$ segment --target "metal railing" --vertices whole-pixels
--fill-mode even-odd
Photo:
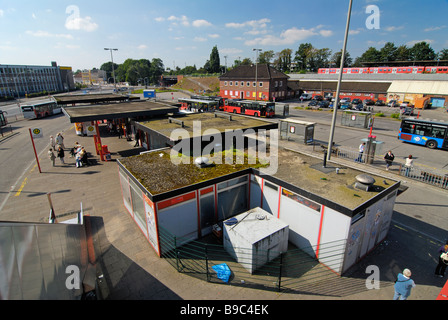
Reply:
[[[399,166],[399,174],[402,176],[428,184],[444,189],[448,189],[448,174],[438,173],[431,169],[423,168],[416,166],[411,167],[407,167],[401,163]]]
[[[285,252],[278,252],[258,250],[256,254],[250,248],[232,248],[239,251],[237,260],[230,254],[222,244],[216,244],[216,238],[212,235],[200,240],[185,242],[185,239],[176,237],[162,228],[159,232],[161,247],[161,256],[169,262],[178,272],[186,274],[208,282],[224,284],[228,283],[234,286],[243,286],[247,288],[276,291],[303,292],[314,294],[336,295],[334,293],[322,291],[323,285],[319,285],[323,281],[331,281],[336,282],[341,276],[330,270],[340,269],[347,241],[343,240],[300,249],[290,244],[290,248]],[[229,269],[228,278],[223,280],[222,275],[213,268],[224,264]],[[316,252],[320,255],[317,259]]]

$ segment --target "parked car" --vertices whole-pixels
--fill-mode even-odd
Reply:
[[[375,103],[375,101],[371,99],[366,99],[364,102],[365,105],[374,105]]]
[[[366,108],[363,104],[359,104],[353,105],[352,103],[352,109],[354,110],[361,111],[365,111],[366,109]]]
[[[300,99],[304,101],[311,100],[312,98],[312,94],[304,93],[300,96]]]
[[[394,100],[390,100],[388,104],[387,103],[388,107],[398,107],[399,105],[398,101]]]
[[[341,105],[345,103],[350,103],[351,102],[351,98],[344,98],[340,99],[340,101]]]
[[[321,101],[319,101],[317,105],[321,108],[325,108],[329,107],[329,102],[325,100]]]
[[[313,100],[322,101],[323,99],[324,98],[320,95],[315,95],[313,98]]]
[[[317,106],[318,102],[317,100],[311,100],[308,104],[308,106]]]
[[[375,102],[376,107],[377,106],[385,106],[386,105],[384,101],[379,99]]]
[[[363,103],[361,99],[353,99],[353,101],[351,103],[352,109],[356,109],[354,108],[358,105],[362,105],[362,103]]]
[[[339,109],[343,110],[350,109],[350,104],[348,103],[342,103],[344,104],[340,104]]]
[[[400,110],[403,115],[414,115],[414,107],[410,102],[404,101],[400,106]]]

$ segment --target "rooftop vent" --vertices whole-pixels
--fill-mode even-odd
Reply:
[[[374,190],[374,186],[375,180],[374,178],[366,174],[361,174],[357,176],[356,175],[356,179],[355,188],[365,191],[370,191]]]
[[[195,159],[195,165],[200,168],[203,168],[209,166],[209,159],[206,157],[199,157]]]

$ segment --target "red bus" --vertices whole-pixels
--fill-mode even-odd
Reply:
[[[222,111],[238,114],[242,114],[247,115],[258,117],[275,117],[275,103],[273,102],[258,101],[244,100],[235,100],[230,99],[225,100],[223,108],[222,106]]]

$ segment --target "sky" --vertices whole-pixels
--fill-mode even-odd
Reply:
[[[113,55],[114,62],[119,64],[128,59],[161,59],[167,68],[191,66],[202,67],[209,58],[213,47],[217,46],[220,56],[221,65],[233,66],[234,60],[248,58],[255,62],[256,52],[252,49],[271,50],[276,53],[289,48],[294,53],[301,43],[310,43],[317,48],[329,48],[334,53],[342,49],[349,5],[349,0],[270,0],[227,0],[223,1],[209,0],[172,0],[168,1],[138,0],[119,1],[113,0],[74,0],[70,1],[42,0],[35,1],[21,0],[0,0],[0,64],[23,65],[50,65],[53,60],[60,66],[71,66],[74,70],[100,68],[102,64],[111,60],[110,52],[103,48],[115,48]],[[353,59],[359,56],[371,46],[380,49],[387,42],[410,46],[420,41],[427,41],[436,52],[448,47],[448,0],[353,0],[347,49]]]

